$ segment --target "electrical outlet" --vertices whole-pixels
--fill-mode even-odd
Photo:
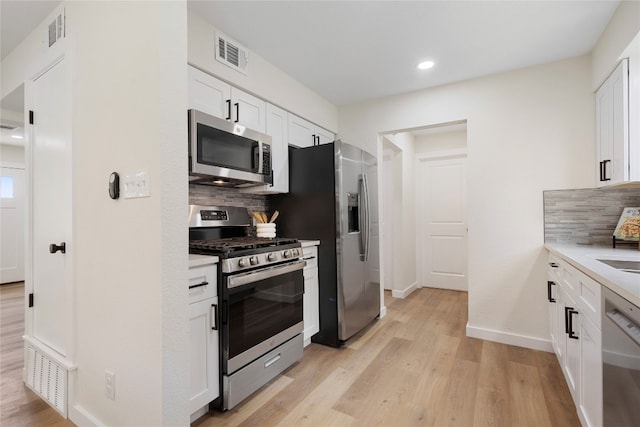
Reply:
[[[106,397],[112,400],[115,400],[115,373],[112,372],[107,370],[106,372],[105,370],[105,391]]]

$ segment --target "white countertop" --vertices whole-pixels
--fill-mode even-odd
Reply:
[[[637,249],[621,248],[614,249],[605,247],[562,244],[544,244],[551,253],[560,257],[596,281],[612,290],[635,305],[640,306],[640,274],[625,272],[598,261],[597,259],[640,261],[640,253]]]
[[[193,254],[189,254],[189,268],[207,265],[211,264],[215,264],[219,262],[219,258],[216,256],[201,255]]]
[[[303,247],[316,246],[320,245],[320,241],[318,240],[300,240],[301,246]]]

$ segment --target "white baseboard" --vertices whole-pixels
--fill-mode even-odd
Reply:
[[[415,282],[413,284],[406,288],[402,290],[393,290],[391,295],[395,298],[399,298],[403,299],[410,295],[413,292],[418,288],[418,284],[419,283]]]
[[[386,316],[387,312],[387,310],[386,306],[382,306],[380,310],[379,318],[381,319]]]
[[[99,421],[85,409],[79,405],[70,405],[68,410],[69,412],[69,419],[75,424],[79,426],[104,427],[105,425]]]
[[[548,340],[547,340],[499,331],[476,327],[470,326],[467,322],[466,329],[466,335],[469,337],[487,340],[510,345],[548,352],[553,352],[552,343]]]

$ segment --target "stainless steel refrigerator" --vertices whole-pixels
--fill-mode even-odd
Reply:
[[[357,147],[338,141],[332,143],[304,148],[289,148],[289,194],[270,197],[271,208],[280,210],[277,235],[302,239],[321,240],[318,250],[320,314],[320,330],[311,341],[337,347],[363,329],[379,316],[380,304],[379,237],[377,192],[377,162],[375,157]]]

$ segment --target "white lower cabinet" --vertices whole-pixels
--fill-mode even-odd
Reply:
[[[304,346],[306,346],[310,343],[311,337],[319,331],[319,291],[317,246],[303,247],[303,258],[307,263],[303,271],[304,275],[304,283],[303,312],[303,318],[304,328],[303,332]]]
[[[591,427],[602,425],[603,416],[602,373],[602,350],[601,331],[587,316],[580,316],[579,329],[578,333],[580,345],[580,378],[581,376],[579,399],[578,412],[583,425]]]
[[[189,360],[190,364],[189,412],[192,416],[192,421],[208,411],[208,404],[219,396],[219,367],[217,311],[218,307],[217,288],[217,268],[216,264],[213,264],[189,268],[189,313],[190,335]]]
[[[577,412],[583,426],[587,427],[599,427],[603,425],[602,414],[603,409],[602,388],[602,353],[600,320],[601,306],[595,301],[600,301],[600,285],[564,261],[551,255],[549,259],[549,274],[547,286],[550,313],[549,314],[552,344],[576,407]]]

